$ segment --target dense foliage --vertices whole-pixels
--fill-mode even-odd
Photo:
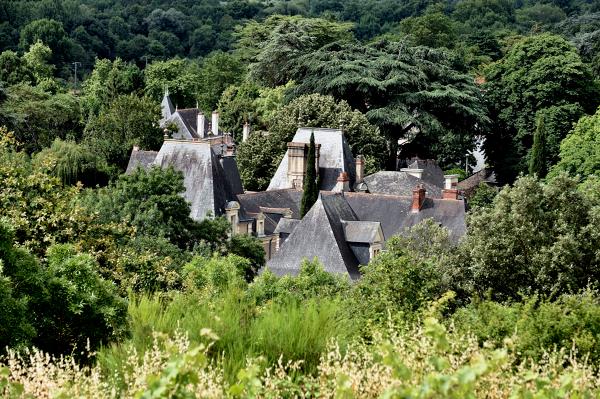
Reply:
[[[600,6],[597,1],[411,0],[127,1],[27,0],[0,2],[0,348],[0,397],[39,397],[340,397],[594,397],[599,395],[600,247]],[[264,244],[252,235],[232,235],[229,222],[221,216],[192,221],[181,174],[172,169],[140,169],[123,174],[133,147],[157,151],[163,142],[160,102],[166,92],[177,109],[197,107],[207,115],[218,109],[221,129],[233,133],[244,189],[265,190],[298,127],[341,128],[354,155],[364,155],[367,173],[397,168],[397,160],[413,156],[435,159],[449,173],[474,164],[470,152],[482,137],[488,164],[504,188],[481,184],[468,201],[467,234],[459,241],[430,219],[387,239],[385,250],[362,268],[359,282],[325,272],[318,259],[304,259],[297,276],[278,277],[265,267]],[[317,195],[312,159],[309,163],[303,214]],[[242,143],[242,129],[247,122],[252,131]]]

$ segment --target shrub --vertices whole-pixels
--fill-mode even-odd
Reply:
[[[575,348],[577,356],[583,359],[589,356],[590,361],[595,364],[600,360],[600,297],[597,291],[587,289],[577,294],[565,294],[553,301],[541,299],[535,295],[522,302],[500,304],[489,300],[475,301],[468,306],[457,311],[451,319],[461,331],[474,333],[482,344],[486,341],[500,347],[504,339],[510,338],[515,348],[523,358],[530,358],[541,361],[546,352],[555,348]]]

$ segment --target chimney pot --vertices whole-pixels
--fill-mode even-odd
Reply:
[[[133,151],[135,152],[139,151],[139,145],[138,147],[137,145],[133,147]]]
[[[333,190],[333,191],[338,192],[346,192],[350,191],[350,186],[349,182],[350,182],[349,176],[347,172],[340,172],[339,176],[338,176],[336,185]]]
[[[212,114],[212,131],[214,135],[218,135],[219,133],[219,115],[218,111],[214,111]]]
[[[200,138],[205,138],[205,117],[203,113],[199,111],[197,117],[197,133]]]
[[[444,175],[445,183],[444,189],[455,189],[458,183],[458,179],[459,175],[454,174],[452,175]]]
[[[363,156],[362,155],[358,155],[355,161],[356,182],[359,183],[363,181],[364,179],[364,169],[365,161]]]
[[[414,213],[418,213],[420,210],[422,206],[425,199],[426,190],[425,189],[420,183],[418,186],[413,189],[412,195],[412,199],[411,212]]]

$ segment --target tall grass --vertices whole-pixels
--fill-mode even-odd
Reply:
[[[327,349],[327,345],[334,338],[343,348],[352,340],[358,330],[343,310],[343,306],[338,300],[311,300],[300,302],[291,300],[283,303],[269,303],[260,307],[240,289],[231,289],[220,297],[208,298],[201,295],[177,293],[168,298],[160,295],[133,297],[129,300],[130,338],[125,342],[101,349],[98,354],[98,362],[118,386],[122,377],[114,370],[129,370],[125,361],[134,349],[140,357],[153,346],[153,332],[173,335],[178,331],[186,333],[192,344],[204,343],[206,338],[201,332],[207,327],[219,337],[209,350],[210,359],[222,366],[226,380],[234,381],[238,370],[245,367],[248,359],[262,357],[271,365],[280,359],[284,362],[291,361],[301,361],[301,372],[314,374],[321,354]]]

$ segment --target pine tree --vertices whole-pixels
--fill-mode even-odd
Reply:
[[[316,152],[314,138],[314,131],[311,134],[306,166],[306,170],[303,182],[303,194],[301,202],[300,212],[302,218],[308,212],[317,199],[319,191],[317,186],[316,175]]]
[[[540,116],[537,121],[536,126],[536,130],[534,136],[534,140],[529,161],[529,172],[531,175],[535,174],[540,178],[545,177],[548,172],[546,158],[547,158],[546,149],[546,131],[544,117]]]

